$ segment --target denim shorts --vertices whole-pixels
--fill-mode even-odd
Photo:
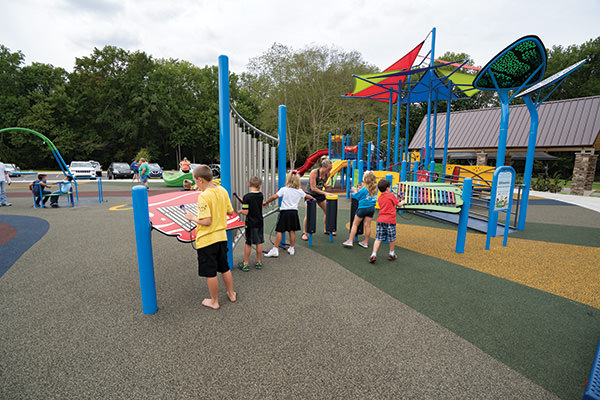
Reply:
[[[374,215],[375,211],[375,207],[367,207],[369,208],[365,208],[357,209],[357,210],[355,215],[359,217],[360,218],[370,217],[371,219]]]

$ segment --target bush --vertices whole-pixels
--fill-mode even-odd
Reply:
[[[531,188],[533,190],[547,192],[555,193],[560,192],[565,185],[564,181],[560,179],[560,173],[557,171],[551,179],[548,175],[540,175],[532,181]]]

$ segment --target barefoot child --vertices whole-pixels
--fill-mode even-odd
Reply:
[[[376,259],[376,254],[382,241],[388,241],[390,249],[388,256],[388,260],[396,260],[397,256],[394,251],[394,246],[396,238],[396,219],[395,217],[397,209],[406,203],[403,201],[399,202],[397,198],[391,191],[391,181],[383,179],[378,182],[378,188],[381,193],[378,200],[380,208],[377,221],[377,226],[376,239],[374,244],[373,251],[369,259],[369,263],[375,263]]]
[[[363,182],[364,186],[357,191],[353,186],[352,190],[354,192],[351,197],[358,200],[358,208],[355,215],[351,229],[349,238],[343,244],[344,247],[353,247],[353,243],[359,226],[361,222],[364,218],[364,230],[365,236],[364,241],[358,243],[358,245],[364,248],[368,248],[368,243],[371,231],[371,222],[375,211],[375,207],[377,200],[377,179],[374,173],[370,171],[366,171],[363,176]]]
[[[227,290],[227,296],[232,303],[236,301],[236,293],[233,289],[232,276],[228,263],[227,254],[227,238],[226,233],[227,215],[233,215],[233,208],[227,192],[224,188],[214,185],[212,181],[212,170],[206,165],[199,165],[193,171],[193,179],[202,192],[198,195],[198,216],[188,212],[184,213],[187,220],[197,223],[196,236],[196,243],[199,275],[207,278],[207,284],[211,298],[205,298],[201,305],[214,309],[220,308],[218,297],[218,284],[217,272],[220,272]]]
[[[250,192],[245,195],[242,200],[242,209],[237,212],[246,216],[245,227],[245,235],[246,241],[244,253],[244,259],[243,264],[239,265],[240,269],[245,272],[249,272],[249,259],[252,249],[252,245],[256,245],[256,258],[255,269],[262,269],[261,257],[264,240],[263,235],[263,222],[262,207],[264,198],[261,189],[262,182],[261,178],[255,176],[250,179],[248,184]]]
[[[300,187],[300,178],[295,170],[287,174],[286,182],[286,186],[282,187],[278,192],[267,199],[263,204],[264,206],[280,197],[283,199],[280,208],[280,213],[276,228],[276,239],[273,248],[264,257],[278,257],[279,253],[278,248],[282,240],[283,232],[289,232],[290,240],[290,246],[287,250],[290,255],[295,255],[295,250],[294,248],[296,237],[295,231],[300,230],[301,228],[298,216],[298,205],[301,199],[306,198],[313,201],[313,197],[305,193]]]

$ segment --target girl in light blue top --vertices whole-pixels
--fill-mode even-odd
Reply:
[[[358,192],[356,188],[352,188],[353,193],[351,198],[358,200],[358,208],[355,215],[348,240],[342,243],[344,247],[353,247],[353,243],[358,227],[364,218],[364,226],[365,240],[358,243],[360,247],[368,248],[368,244],[371,228],[371,224],[375,211],[375,207],[377,200],[377,179],[373,172],[369,171],[366,171],[363,176],[363,185]]]

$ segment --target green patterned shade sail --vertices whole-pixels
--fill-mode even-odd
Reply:
[[[501,89],[510,90],[517,89],[526,83],[532,85],[540,81],[545,73],[547,56],[545,48],[538,36],[531,35],[520,38],[502,51],[489,62],[478,74],[474,79],[473,86],[478,89],[485,90],[496,90]]]

